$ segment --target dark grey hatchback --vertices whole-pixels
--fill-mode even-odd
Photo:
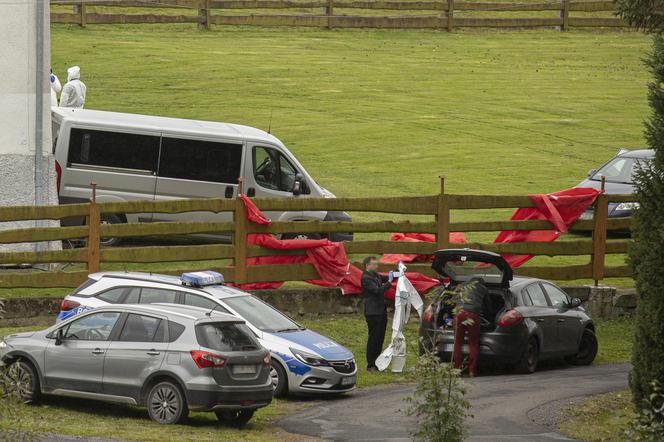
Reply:
[[[564,291],[549,281],[526,277],[514,277],[512,269],[500,254],[485,251],[466,249],[449,249],[436,251],[432,268],[446,280],[446,288],[453,289],[468,282],[473,278],[481,278],[489,291],[489,297],[482,314],[480,341],[480,362],[489,360],[508,365],[523,373],[533,373],[541,359],[564,358],[575,365],[588,365],[593,362],[598,348],[594,323],[582,307],[579,299],[570,299]],[[445,298],[426,306],[420,328],[420,338],[423,348],[436,351],[444,362],[451,360],[454,343],[454,332],[449,320],[454,308]],[[464,354],[468,352],[467,339],[464,343]]]

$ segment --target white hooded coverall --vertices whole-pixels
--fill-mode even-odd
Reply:
[[[61,84],[58,78],[55,74],[51,73],[50,76],[50,83],[51,103],[51,107],[58,106],[57,93],[61,92],[62,88]]]
[[[83,108],[86,95],[86,86],[80,79],[80,68],[77,66],[73,66],[67,70],[68,76],[67,82],[63,88],[60,99],[60,107]]]

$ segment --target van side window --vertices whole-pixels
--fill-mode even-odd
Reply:
[[[159,151],[159,136],[133,134],[76,128],[72,128],[69,143],[68,163],[138,170],[152,172],[156,170]]]
[[[261,186],[268,189],[288,192],[292,192],[297,172],[297,169],[289,162],[287,158],[276,149],[261,147],[255,147],[253,153],[254,177],[257,183]]]
[[[241,173],[242,145],[238,144],[171,138],[163,137],[162,142],[162,148],[158,176],[163,177],[232,184],[236,184]]]

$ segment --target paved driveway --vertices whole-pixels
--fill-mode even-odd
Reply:
[[[566,367],[540,371],[530,375],[495,375],[476,378],[470,396],[474,417],[469,421],[470,433],[469,441],[521,441],[544,442],[570,440],[539,423],[547,420],[544,405],[557,401],[627,388],[627,375],[630,368],[629,364],[613,364],[584,367]],[[403,398],[412,392],[412,386],[402,385],[361,390],[342,398],[317,401],[305,410],[284,418],[278,423],[286,431],[325,439],[363,441],[396,441],[409,440],[409,434],[414,424],[412,419],[405,416]]]

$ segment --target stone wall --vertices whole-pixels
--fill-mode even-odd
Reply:
[[[362,300],[360,296],[343,296],[340,289],[312,287],[308,288],[251,291],[256,295],[293,318],[304,316],[338,314],[362,314]],[[593,318],[608,319],[631,313],[636,306],[636,297],[633,289],[629,290],[625,289],[618,290],[611,287],[577,286],[562,287],[569,295],[584,300],[584,306]],[[53,323],[55,314],[59,311],[60,298],[16,298],[5,301],[5,317],[0,322],[0,327],[32,325],[49,325]]]

